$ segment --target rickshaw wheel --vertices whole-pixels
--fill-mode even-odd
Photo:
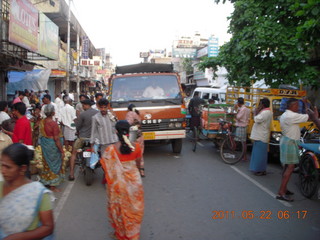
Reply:
[[[319,180],[319,170],[315,167],[312,155],[305,153],[301,158],[301,160],[299,166],[299,172],[300,188],[302,195],[308,198],[312,198],[312,197],[316,192],[318,188]]]

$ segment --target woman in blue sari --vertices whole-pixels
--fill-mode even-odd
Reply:
[[[4,182],[0,182],[0,239],[7,240],[20,239],[18,240],[29,239],[51,239],[50,236],[53,232],[54,226],[53,214],[50,196],[50,191],[44,187],[40,182],[33,182],[25,176],[30,161],[33,157],[33,152],[24,145],[19,143],[15,143],[4,149],[1,155],[1,171],[4,178]]]
[[[41,121],[39,126],[41,135],[40,139],[40,143],[44,160],[43,163],[44,167],[39,174],[40,180],[44,185],[49,187],[52,191],[57,192],[61,191],[56,187],[64,180],[65,172],[63,161],[64,157],[63,147],[63,140],[61,131],[57,123],[52,119],[55,114],[55,110],[53,105],[49,104],[45,106],[44,112],[47,117]]]

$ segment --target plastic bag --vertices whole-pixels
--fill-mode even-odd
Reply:
[[[98,152],[99,146],[98,144],[94,144],[94,152],[91,152],[90,163],[90,168],[93,169],[94,169],[96,165],[99,160],[99,156]]]

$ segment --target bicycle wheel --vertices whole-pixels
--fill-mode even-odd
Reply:
[[[198,138],[199,136],[198,127],[194,127],[193,130],[193,147],[192,149],[194,153],[196,150]]]
[[[232,136],[227,136],[223,141],[221,144],[220,149],[220,155],[223,161],[228,164],[235,164],[240,161],[244,153],[244,143],[240,141],[236,141],[234,137]]]
[[[311,198],[316,192],[318,188],[319,178],[319,173],[317,168],[316,170],[313,160],[312,156],[309,154],[304,154],[301,159],[299,166],[299,172],[300,188],[302,195],[308,198]]]

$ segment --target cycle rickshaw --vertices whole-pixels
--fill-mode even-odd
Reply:
[[[244,146],[243,142],[237,140],[233,133],[233,120],[235,115],[232,111],[233,105],[227,104],[212,104],[208,105],[203,105],[201,108],[201,116],[200,127],[195,126],[193,129],[189,129],[189,135],[191,138],[193,143],[192,145],[192,149],[195,153],[199,140],[211,140],[214,144],[220,151],[220,155],[223,161],[228,164],[234,164],[240,161],[243,156],[244,152]],[[187,115],[187,118],[191,119],[191,115]]]

